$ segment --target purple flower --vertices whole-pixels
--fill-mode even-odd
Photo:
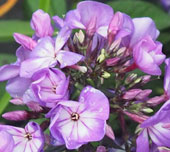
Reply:
[[[170,111],[170,100],[168,100],[154,116],[152,116],[146,120],[141,124],[141,128],[143,128],[142,132],[140,134],[137,139],[137,152],[142,152],[144,151],[149,152],[149,136],[152,141],[157,147],[170,147],[170,143],[169,142],[170,138],[169,133],[170,135],[170,119],[169,115]]]
[[[45,69],[38,71],[40,72],[35,73],[32,78],[33,82],[31,85],[31,87],[35,95],[38,99],[41,105],[51,107],[53,107],[59,100],[63,100],[65,97],[67,100],[68,90],[69,79],[67,78],[66,77],[64,73],[58,69],[54,69],[54,68],[52,69]]]
[[[64,68],[64,67],[73,65],[82,60],[83,56],[69,51],[61,50],[60,50],[63,46],[64,45],[62,37],[59,34],[56,40],[56,45],[57,49],[55,48],[53,39],[49,37],[42,38],[40,41],[31,53],[29,59],[22,62],[20,71],[20,75],[23,77],[25,77],[30,78],[35,72],[44,68],[53,67],[58,63],[60,64],[60,68]],[[68,37],[67,35],[63,35],[63,37]]]
[[[51,120],[50,129],[51,134],[55,139],[56,140],[53,144],[57,145],[62,144],[66,144],[67,149],[76,149],[80,147],[82,145],[91,141],[97,141],[101,140],[104,136],[105,135],[106,121],[108,119],[109,115],[109,103],[107,97],[100,91],[89,86],[86,86],[82,91],[79,98],[79,102],[73,101],[63,101],[59,102],[57,107],[47,114],[47,117],[51,116]]]
[[[165,93],[169,99],[170,97],[170,58],[169,58],[165,60],[165,65],[166,63],[165,70],[164,83],[164,89]]]
[[[9,146],[6,146],[9,148],[7,152],[10,152],[10,147],[13,151],[14,152],[28,152],[26,151],[33,152],[39,152],[43,150],[44,144],[44,136],[39,125],[37,123],[33,122],[29,122],[26,126],[25,129],[11,126],[5,125],[0,125],[0,139],[1,143],[3,141],[5,147],[5,144]],[[3,146],[1,147],[0,145],[0,148],[3,148]],[[5,135],[5,139],[4,141],[4,137]]]
[[[14,143],[14,139],[13,138],[8,132],[4,131],[3,132],[0,128],[0,140],[1,138],[0,147],[0,152],[12,152],[13,151]]]
[[[66,15],[64,22],[65,23],[63,23],[61,19],[57,18],[54,20],[59,22],[57,23],[61,26],[63,26],[63,24],[66,24],[72,29],[76,29],[77,28],[86,30],[87,34],[92,35],[95,33],[97,33],[105,37],[107,36],[107,31],[108,27],[113,15],[113,11],[111,7],[105,4],[97,2],[87,1],[83,1],[85,2],[80,2],[75,10],[69,11]]]
[[[139,18],[135,18],[131,21],[133,21],[134,29],[134,31],[130,39],[130,43],[129,46],[132,47],[142,39],[147,36],[149,35],[150,36],[152,40],[157,40],[155,39],[159,36],[159,32],[154,22],[151,18],[147,17],[143,17]]]
[[[37,10],[37,11],[33,13],[31,21],[31,26],[34,31],[35,31],[35,35],[39,38],[41,38],[47,36],[52,36],[53,34],[53,28],[52,28],[50,16],[42,10],[38,9],[40,10]]]
[[[134,61],[138,68],[144,72],[148,74],[155,75],[161,75],[161,71],[159,67],[159,66],[164,60],[166,56],[162,53],[162,44],[159,42],[154,42],[151,37],[152,36],[147,36],[141,40],[134,46],[133,51],[133,55]]]

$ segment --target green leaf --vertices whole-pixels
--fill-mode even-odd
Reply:
[[[31,19],[32,15],[32,13],[36,11],[39,7],[39,1],[41,0],[24,0],[23,3],[24,3],[23,8],[24,6],[24,11],[25,15],[29,18],[27,19]]]
[[[14,20],[1,20],[0,23],[0,41],[3,42],[11,40],[15,40],[13,38],[13,33],[15,32],[24,34],[30,36],[33,34],[33,31],[30,27],[30,23],[28,21]]]
[[[51,0],[39,0],[39,8],[45,11],[46,12],[48,12],[50,8],[50,4]]]
[[[52,16],[55,15],[62,17],[65,13],[66,15],[67,9],[66,0],[52,0],[51,3],[51,7],[52,15],[51,13]]]
[[[67,9],[67,5],[66,0],[50,0],[52,1],[48,0],[24,0],[24,9],[25,13],[29,18],[30,19],[32,15],[32,13],[36,11],[38,9],[43,9],[43,10],[48,12],[51,16],[57,15],[61,17],[66,13]],[[47,5],[44,4],[47,3]]]
[[[9,103],[10,98],[11,99],[10,95],[6,92],[3,96],[4,97],[0,98],[0,116],[5,109]]]
[[[120,0],[122,1],[111,1],[106,4],[108,4],[116,11],[120,11],[126,13],[132,17],[132,18],[137,17],[151,17],[155,22],[158,29],[161,30],[170,27],[170,16],[167,14],[165,12],[155,5],[151,3],[144,1],[125,0],[124,0]]]

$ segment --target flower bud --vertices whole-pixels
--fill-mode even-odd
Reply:
[[[144,108],[143,107],[142,112],[147,113],[152,113],[153,111],[153,109],[149,108]]]
[[[13,111],[5,113],[1,116],[7,120],[16,121],[21,121],[31,119],[39,118],[40,115],[39,114],[35,112],[23,111]]]
[[[2,117],[6,119],[7,120],[18,121],[27,120],[29,117],[29,115],[27,111],[11,111],[13,112],[8,112],[3,114]]]
[[[123,54],[126,50],[126,47],[124,47],[120,48],[117,52],[118,57],[119,56]]]
[[[102,77],[107,79],[108,78],[112,75],[111,74],[105,71],[104,72],[102,75]]]
[[[166,101],[167,99],[166,95],[160,95],[162,96],[158,96],[151,98],[145,102],[151,106],[156,106],[161,103]]]
[[[101,54],[98,56],[97,61],[100,63],[104,61],[106,57],[106,51],[107,50],[103,49],[101,50]]]
[[[20,98],[13,98],[15,99],[11,99],[10,101],[12,104],[19,105],[24,105],[24,103],[22,99]]]
[[[142,83],[145,84],[149,82],[151,78],[151,75],[146,75],[142,77]]]
[[[80,31],[75,33],[73,41],[75,39],[77,39],[80,43],[81,44],[84,42],[85,36],[83,32],[82,31],[81,29]]]
[[[125,80],[125,84],[128,84],[132,82],[137,79],[137,74],[133,73],[131,74],[129,74],[127,78]]]
[[[140,89],[132,89],[130,90],[129,90],[124,94],[122,98],[127,100],[131,100],[135,98],[141,91],[142,93],[142,90]]]
[[[106,136],[108,136],[110,139],[115,140],[115,136],[113,131],[111,127],[110,126],[106,124],[106,134],[105,132]]]
[[[150,117],[143,115],[139,115],[125,111],[124,110],[124,114],[125,114],[131,118],[133,120],[139,123],[141,123]]]
[[[71,65],[73,66],[68,66],[73,69],[78,70],[83,73],[86,73],[87,71],[87,67],[83,66],[75,65]]]
[[[138,100],[142,100],[149,96],[152,91],[151,89],[145,89],[147,90],[142,90],[135,98]]]
[[[111,45],[109,49],[110,51],[113,50],[117,50],[119,47],[122,40],[120,37],[119,39],[115,40]]]
[[[113,66],[117,65],[117,64],[120,60],[120,58],[118,57],[113,57],[115,58],[107,59],[106,61],[106,65],[109,66]]]

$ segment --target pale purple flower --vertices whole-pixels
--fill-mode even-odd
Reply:
[[[139,69],[148,74],[155,75],[161,75],[161,68],[160,70],[159,66],[164,60],[166,56],[162,53],[162,44],[159,42],[154,42],[151,37],[151,36],[148,35],[148,36],[139,41],[134,47],[133,50],[133,58],[135,63]]]
[[[29,87],[31,83],[31,79],[23,78],[18,76],[18,77],[13,78],[8,81],[6,87],[6,91],[14,98],[19,98],[23,96],[25,92]]]
[[[54,20],[59,22],[57,23],[61,26],[63,26],[63,24],[67,24],[71,29],[77,29],[77,28],[86,30],[87,34],[92,35],[95,33],[97,33],[105,37],[107,36],[107,31],[108,27],[113,15],[113,9],[109,6],[105,4],[97,2],[87,1],[83,1],[85,2],[80,2],[75,10],[72,10],[67,13],[65,18],[64,23],[63,23],[61,19],[57,18]]]
[[[138,137],[136,143],[137,141],[137,152],[141,152],[145,151],[146,152],[150,152],[149,149],[149,136],[152,141],[157,147],[170,147],[170,119],[169,115],[170,111],[170,100],[168,100],[154,116],[152,116],[143,122],[140,126],[143,129]]]
[[[5,144],[10,146],[6,146],[9,148],[12,146],[12,152],[40,152],[43,150],[44,144],[44,136],[39,125],[37,123],[33,122],[29,122],[25,127],[25,129],[22,128],[5,125],[0,125],[0,141],[4,143],[4,145],[5,147]],[[2,136],[3,134],[6,138],[5,141],[3,136]],[[2,147],[0,147],[1,148],[3,148],[3,145]],[[9,152],[11,151],[6,151]]]
[[[52,36],[54,31],[53,30],[51,23],[51,20],[49,15],[42,10],[38,9],[40,10],[37,10],[37,11],[33,13],[31,21],[31,26],[32,28],[35,32],[36,37],[40,38],[48,36]]]
[[[59,69],[55,69],[54,68],[50,69],[43,69],[34,74],[32,78],[33,81],[31,85],[31,87],[35,95],[38,99],[39,103],[44,106],[52,107],[55,106],[58,101],[65,99],[67,99],[68,91],[69,78],[66,78],[65,74],[61,71]]]
[[[169,99],[170,97],[170,58],[169,58],[165,60],[165,65],[166,63],[165,69],[164,82],[164,89],[165,93]]]
[[[101,140],[104,136],[105,135],[106,121],[108,119],[109,115],[109,103],[107,97],[100,91],[96,89],[89,86],[86,86],[82,91],[79,98],[79,102],[73,101],[63,101],[59,102],[57,107],[52,110],[48,115],[47,113],[47,117],[51,116],[51,123],[49,128],[50,128],[51,135],[55,138],[55,142],[52,143],[56,145],[62,144],[66,144],[67,149],[76,149],[80,147],[82,145],[89,142],[93,141],[97,141]]]
[[[55,67],[58,63],[60,64],[60,68],[64,68],[64,67],[73,65],[83,59],[83,56],[69,51],[63,50],[59,50],[63,47],[64,43],[62,38],[59,34],[58,37],[56,39],[56,49],[55,46],[54,41],[52,38],[48,37],[42,38],[40,41],[31,53],[29,59],[24,61],[21,65],[20,74],[21,76],[30,78],[35,72],[44,68],[53,67]],[[68,37],[68,35],[63,35],[63,37]],[[63,40],[66,41],[67,39],[67,38]]]
[[[131,48],[142,39],[147,36],[149,35],[150,36],[152,40],[157,40],[155,39],[159,36],[159,32],[154,22],[151,18],[147,17],[143,17],[139,18],[135,18],[131,21],[133,21],[134,29],[134,31],[130,39],[130,43],[129,45]]]
[[[13,150],[14,144],[14,140],[11,134],[10,134],[4,130],[4,131],[0,129],[0,140],[1,138],[0,147],[0,152],[12,152]]]

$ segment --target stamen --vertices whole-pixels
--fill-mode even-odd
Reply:
[[[74,121],[77,121],[80,117],[78,113],[73,112],[71,115],[71,119]]]
[[[57,84],[56,86],[55,84],[52,88],[52,92],[55,93],[56,93]]]
[[[28,139],[29,141],[32,140],[32,135],[31,134],[27,132],[24,137]]]

